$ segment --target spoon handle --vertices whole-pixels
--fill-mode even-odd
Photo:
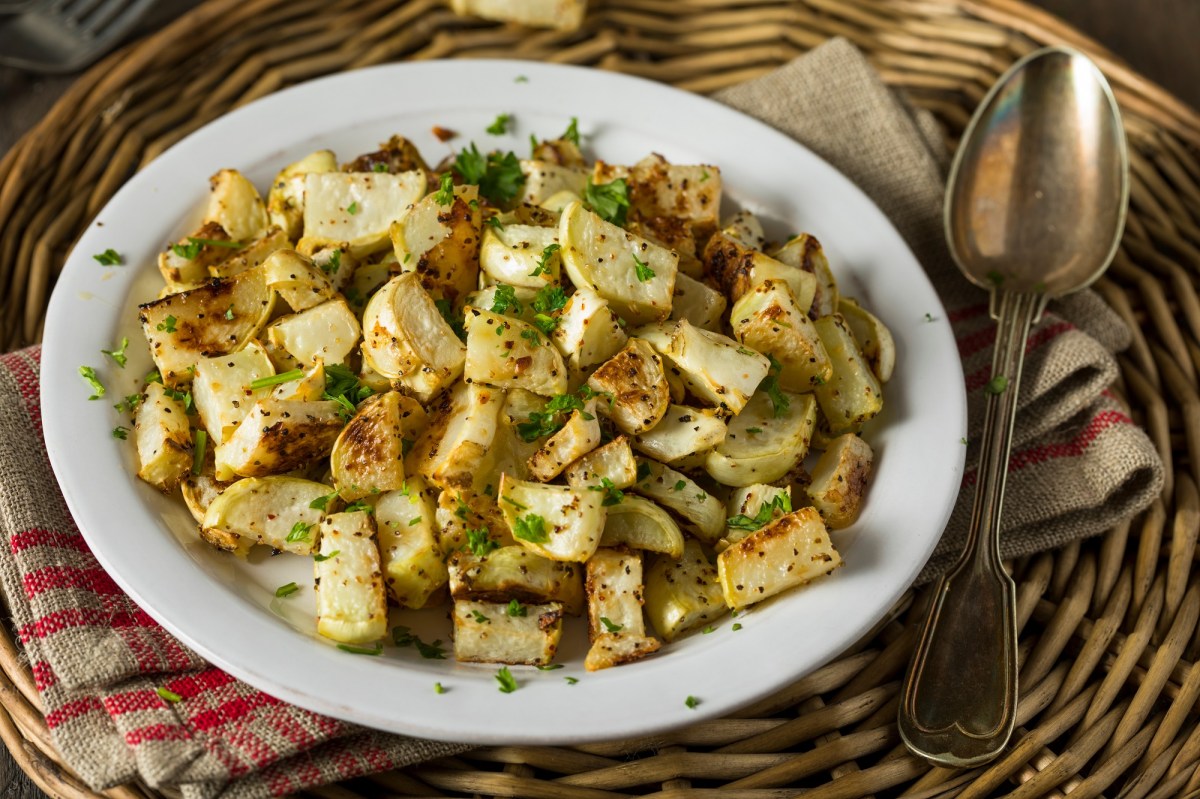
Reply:
[[[982,436],[982,447],[971,519],[963,552],[955,564],[935,586],[929,611],[904,683],[898,720],[901,737],[912,752],[944,767],[970,767],[995,758],[1008,742],[1014,726],[1017,691],[1017,660],[1014,581],[1003,570],[999,552],[999,523],[1027,333],[1044,306],[1045,295],[997,291],[991,296],[998,326]]]

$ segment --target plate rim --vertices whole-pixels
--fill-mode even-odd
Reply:
[[[802,675],[796,672],[787,679],[775,678],[753,691],[744,691],[735,701],[705,700],[698,708],[620,729],[566,730],[527,734],[505,729],[477,730],[464,734],[462,727],[431,724],[412,719],[383,718],[360,707],[348,707],[312,691],[300,689],[229,657],[191,634],[195,626],[180,625],[170,611],[157,607],[148,590],[116,564],[102,537],[94,528],[94,501],[83,495],[64,435],[64,410],[81,399],[76,391],[68,401],[55,385],[63,376],[46,377],[47,367],[75,368],[64,359],[69,326],[63,324],[75,275],[88,267],[87,243],[97,239],[97,223],[149,186],[152,178],[205,142],[276,105],[301,96],[395,72],[483,71],[502,84],[503,74],[560,75],[583,81],[597,81],[608,91],[622,86],[691,104],[722,116],[731,114],[777,144],[803,153],[805,158],[831,173],[853,200],[871,208],[900,249],[917,267],[916,272],[940,312],[929,330],[943,348],[948,342],[958,364],[954,390],[947,389],[948,411],[958,417],[957,430],[947,431],[954,439],[966,433],[966,395],[956,348],[946,315],[926,272],[889,219],[855,183],[806,147],[752,116],[707,98],[643,78],[577,66],[501,59],[474,59],[392,63],[320,77],[268,95],[220,117],[188,135],[127,181],[91,222],[67,260],[49,303],[42,363],[43,421],[48,455],[71,514],[93,554],[118,585],[159,624],[218,667],[273,696],[320,713],[395,732],[444,740],[468,740],[473,743],[562,744],[611,739],[632,733],[651,734],[725,714],[764,697]],[[951,515],[965,463],[965,446],[949,466],[954,488],[943,499],[936,527],[919,556],[911,560],[904,583],[897,582],[865,624],[803,673],[810,673],[838,657],[853,640],[883,619],[929,559]],[[336,655],[336,667],[349,676],[370,674],[362,665]],[[314,647],[317,664],[334,663],[332,647]],[[180,557],[192,561],[180,546]]]

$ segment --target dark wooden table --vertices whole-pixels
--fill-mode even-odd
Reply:
[[[1035,4],[1061,17],[1099,41],[1148,78],[1169,90],[1196,108],[1200,108],[1200,49],[1195,42],[1200,29],[1200,0],[1031,0]],[[0,155],[4,152],[33,124],[43,115],[72,82],[73,76],[33,77],[0,67]],[[7,799],[46,799],[45,795],[32,784],[4,749],[0,748],[0,797]],[[152,28],[195,4],[196,0],[164,0],[146,25]]]

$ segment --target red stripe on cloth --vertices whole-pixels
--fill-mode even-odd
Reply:
[[[121,612],[111,613],[92,608],[71,608],[49,614],[19,628],[18,633],[24,643],[36,638],[40,639],[67,629],[91,626],[111,627],[117,630],[128,627],[144,627],[157,626],[155,622],[140,609],[133,613]]]
[[[187,730],[177,725],[157,724],[125,732],[124,738],[127,744],[135,746],[148,741],[181,741],[192,740]]]
[[[1035,349],[1046,344],[1066,332],[1076,328],[1071,324],[1066,322],[1060,322],[1038,330],[1028,337],[1025,350],[1026,356]],[[968,392],[980,389],[992,379],[992,369],[990,365],[974,372],[965,379],[966,388]],[[993,327],[990,332],[994,340],[995,331]]]
[[[49,663],[45,661],[40,661],[35,663],[31,664],[31,671],[35,681],[35,687],[39,693],[43,693],[58,683],[57,677]]]
[[[48,729],[53,729],[76,718],[95,712],[104,712],[104,707],[96,696],[88,696],[68,702],[45,715]]]
[[[243,719],[256,710],[266,707],[271,707],[282,704],[279,700],[259,691],[225,702],[209,710],[197,714],[191,718],[191,724],[198,732],[207,732]]]
[[[105,708],[109,715],[115,717],[128,713],[162,709],[165,702],[154,690],[146,689],[137,690],[111,694],[103,700]]]
[[[77,533],[64,533],[38,528],[17,532],[10,537],[10,548],[14,555],[19,554],[27,549],[44,546],[53,548],[68,549],[90,554],[82,536]]]
[[[98,595],[123,596],[120,590],[104,570],[98,567],[90,568],[78,568],[70,566],[50,566],[22,575],[22,582],[27,597],[32,600],[40,594],[50,590],[63,589],[77,589],[90,591]]]
[[[1054,459],[1069,457],[1078,457],[1084,454],[1089,446],[1106,430],[1119,424],[1133,424],[1132,418],[1116,410],[1107,410],[1096,414],[1074,437],[1067,441],[1038,445],[1014,452],[1010,456],[1008,467],[1009,473]],[[977,480],[978,471],[976,467],[964,473],[963,486],[973,486]]]
[[[42,419],[39,394],[40,388],[38,370],[40,366],[40,347],[5,355],[0,361],[10,372],[15,380],[24,405],[41,439],[42,433]]]
[[[188,675],[173,681],[172,685],[179,686],[172,689],[179,693],[191,696],[198,696],[204,693],[215,690],[235,682],[234,678],[216,667],[212,666],[196,674]]]

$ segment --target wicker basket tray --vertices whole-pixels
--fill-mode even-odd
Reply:
[[[806,799],[1069,796],[1162,799],[1200,796],[1200,583],[1192,574],[1200,517],[1195,464],[1200,456],[1200,299],[1200,115],[1132,72],[1098,45],[1049,16],[1012,0],[594,0],[583,29],[570,35],[457,19],[440,0],[211,0],[159,33],[124,49],[83,75],[43,121],[0,161],[0,351],[38,340],[48,293],[73,240],[131,173],[183,136],[240,104],[307,78],[387,61],[453,57],[514,57],[590,65],[644,76],[704,94],[766,72],[832,36],[845,36],[866,52],[888,82],[937,115],[955,139],[987,88],[1014,59],[1042,44],[1068,43],[1091,54],[1107,73],[1124,110],[1132,157],[1132,205],[1122,249],[1098,290],[1134,331],[1116,391],[1154,440],[1167,467],[1162,497],[1141,517],[1099,538],[1017,562],[1021,697],[1017,732],[1008,753],[992,765],[962,772],[931,767],[905,752],[895,726],[897,694],[925,597],[909,595],[886,621],[838,660],[741,713],[654,738],[572,748],[499,747],[311,792],[324,797],[461,794],[602,799],[632,794],[733,799],[773,799],[802,792]],[[51,744],[32,679],[7,628],[0,627],[0,736],[23,768],[51,797],[96,798],[62,762]],[[122,799],[164,795],[129,785],[104,794]]]

